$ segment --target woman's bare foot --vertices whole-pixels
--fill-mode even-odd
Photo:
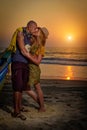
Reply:
[[[45,112],[47,110],[44,108],[39,108],[38,112]]]

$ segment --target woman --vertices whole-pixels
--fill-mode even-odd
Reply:
[[[43,112],[45,111],[44,102],[43,94],[40,84],[40,77],[41,71],[39,65],[40,64],[42,59],[44,55],[45,49],[45,45],[48,34],[49,34],[46,28],[38,28],[38,30],[36,36],[34,36],[32,40],[32,44],[30,48],[30,51],[27,55],[27,56],[30,60],[29,65],[29,72],[30,70],[29,76],[28,87],[30,87],[30,91],[29,88],[27,91],[28,95],[29,95],[40,105],[39,112]],[[31,86],[34,86],[36,91],[36,94],[32,89],[31,91]]]

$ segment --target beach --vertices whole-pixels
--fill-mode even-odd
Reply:
[[[20,119],[11,117],[11,112],[13,111],[12,92],[11,78],[10,77],[6,77],[6,78],[3,88],[0,92],[0,130],[20,130],[18,129],[25,130],[69,130],[87,130],[87,81],[75,80],[71,80],[51,79],[41,79],[41,83],[42,89],[44,93],[44,98],[45,102],[46,112],[38,112],[38,104],[30,97],[24,92],[22,102],[23,100],[23,105],[30,111],[22,113],[28,118],[24,121],[23,121]]]

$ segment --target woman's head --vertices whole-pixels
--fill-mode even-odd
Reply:
[[[32,40],[32,43],[35,43],[36,45],[36,43],[41,45],[44,46],[46,42],[46,38],[47,39],[49,34],[48,30],[44,27],[43,28],[39,27],[38,27],[36,32],[34,34],[31,40]]]
[[[39,43],[40,44],[45,45],[46,41],[46,39],[47,39],[49,34],[47,29],[46,28],[42,28],[38,27],[37,38],[37,39]]]
[[[49,33],[46,27],[42,27],[41,29],[43,32],[47,40]]]

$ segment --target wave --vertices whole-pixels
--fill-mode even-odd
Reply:
[[[52,54],[59,54],[68,55],[72,55],[70,54],[75,55],[87,55],[87,52],[60,52],[57,51],[53,52],[46,52],[47,55]]]
[[[67,65],[81,66],[87,66],[87,59],[75,59],[61,58],[54,58],[50,57],[52,58],[43,58],[42,62],[40,63],[47,64],[54,64]]]

